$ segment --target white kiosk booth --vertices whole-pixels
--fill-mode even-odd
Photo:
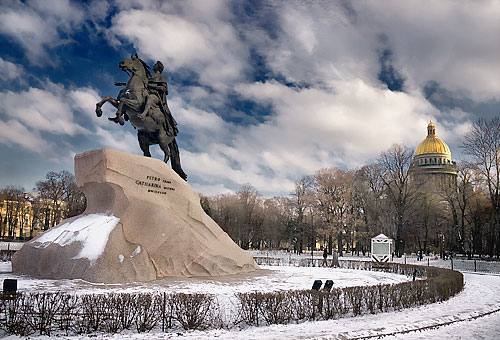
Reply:
[[[371,239],[371,253],[372,261],[377,262],[388,262],[391,258],[393,250],[394,245],[393,244],[393,239],[389,238],[383,234],[381,234]]]

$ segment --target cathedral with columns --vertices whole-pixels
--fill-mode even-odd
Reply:
[[[436,135],[436,126],[431,120],[427,127],[427,137],[417,146],[410,169],[411,176],[415,184],[423,191],[440,194],[439,193],[456,186],[457,168],[455,161],[453,161],[450,149],[446,143]]]

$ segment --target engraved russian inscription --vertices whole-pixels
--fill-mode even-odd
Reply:
[[[139,186],[143,186],[148,187],[147,192],[157,194],[166,195],[168,191],[175,191],[175,188],[171,186],[172,182],[169,180],[159,177],[155,176],[147,175],[145,180],[135,180],[135,184]]]

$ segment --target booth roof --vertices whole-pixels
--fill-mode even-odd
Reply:
[[[379,235],[371,239],[389,239],[386,235],[382,234],[379,234]]]

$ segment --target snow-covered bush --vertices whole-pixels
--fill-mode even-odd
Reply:
[[[341,261],[341,267],[346,268],[369,270],[379,270],[416,277],[418,280],[392,284],[335,288],[330,291],[295,290],[264,293],[260,292],[236,293],[235,316],[226,321],[222,316],[222,306],[212,294],[122,293],[74,295],[63,293],[22,293],[0,299],[0,328],[7,334],[29,335],[34,334],[46,335],[69,334],[117,333],[134,328],[139,332],[148,332],[154,329],[164,331],[184,329],[189,330],[213,328],[230,328],[235,326],[248,325],[255,326],[315,320],[324,320],[401,309],[445,300],[461,291],[463,287],[463,274],[451,270],[429,267],[419,267],[401,264],[374,264],[370,262],[350,261]]]
[[[217,312],[218,306],[215,305],[215,298],[213,295],[205,294],[186,294],[180,293],[171,295],[170,299],[174,313],[174,319],[186,330],[206,329],[212,325],[212,321],[217,320]]]

